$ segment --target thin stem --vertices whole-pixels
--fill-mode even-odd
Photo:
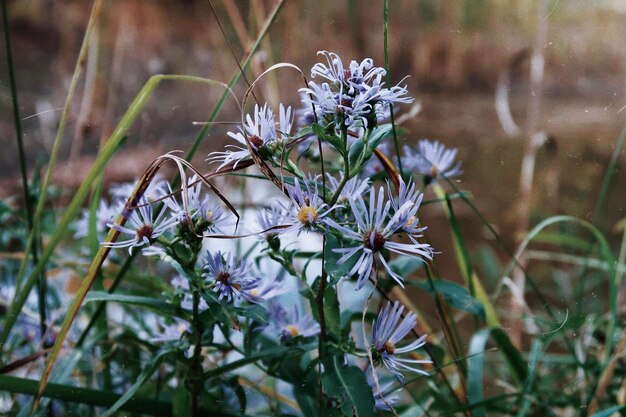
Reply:
[[[348,153],[347,138],[347,128],[343,127],[341,131],[341,135],[344,143],[345,154],[344,158],[344,174],[338,186],[336,191],[330,201],[329,206],[331,207],[336,204],[342,191],[346,184],[349,179],[350,173],[350,166]],[[325,192],[325,186],[324,189]]]
[[[189,380],[191,397],[190,414],[191,417],[197,417],[199,409],[199,398],[202,387],[202,366],[201,347],[203,327],[199,319],[199,310],[200,296],[198,288],[194,288],[193,293],[193,317],[192,321],[194,328],[193,332],[195,336],[194,345],[194,350],[191,368],[189,374]]]
[[[12,50],[6,0],[2,0],[2,6],[4,33],[10,86],[14,121],[18,150],[18,156],[20,164],[20,169],[28,229],[30,234],[34,234],[33,219],[33,207],[29,189],[27,174],[27,166],[23,142],[23,133],[19,108],[18,95],[14,70]],[[39,275],[38,282],[38,304],[40,319],[40,332],[43,344],[44,337],[47,332],[46,284],[45,275],[43,272]],[[38,244],[32,244],[30,250],[34,264],[38,263]],[[40,242],[40,236],[36,236],[36,242]]]
[[[389,67],[388,46],[388,17],[389,1],[385,0],[384,3],[383,26],[384,42],[384,56],[386,75],[386,80],[387,86],[391,84]],[[390,109],[390,113],[394,143],[395,152],[397,156],[398,168],[401,176],[402,174],[402,164],[397,134],[395,125],[395,121],[393,105],[389,103]]]
[[[124,262],[120,268],[111,285],[107,291],[110,295],[114,292],[129,269],[133,261],[140,252],[137,250],[132,253]],[[106,301],[102,301],[98,306],[87,325],[83,331],[76,344],[77,349],[83,345],[88,334],[101,315],[105,312],[106,305]]]

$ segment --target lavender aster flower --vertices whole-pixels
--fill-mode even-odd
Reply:
[[[433,363],[429,360],[420,360],[399,358],[398,355],[413,351],[425,345],[426,334],[422,336],[413,342],[401,348],[397,348],[397,344],[415,327],[417,320],[415,313],[410,312],[400,321],[404,307],[396,301],[392,306],[391,302],[387,303],[373,323],[372,340],[372,353],[376,362],[382,362],[386,368],[402,380],[403,377],[400,371],[405,370],[411,371],[428,376],[428,372],[422,370],[407,364],[424,364]]]
[[[283,206],[284,212],[281,221],[282,224],[290,226],[282,230],[283,232],[296,231],[300,234],[303,230],[312,231],[325,228],[326,222],[325,217],[338,206],[329,207],[319,196],[317,185],[318,177],[304,181],[305,190],[300,184],[300,180],[295,179],[295,186],[287,185],[287,189],[290,200],[289,206]],[[309,184],[313,182],[313,187]]]
[[[232,224],[232,220],[219,205],[206,195],[202,199],[201,194],[201,183],[195,175],[187,181],[188,185],[186,190],[187,208],[183,203],[178,201],[173,195],[164,201],[180,224],[187,224],[191,221],[198,221],[197,225],[201,227],[203,232],[216,232],[223,233],[222,228]],[[172,193],[170,188],[170,195]]]
[[[260,300],[266,301],[270,299],[284,294],[290,291],[289,285],[282,275],[274,274],[273,275],[259,280],[257,286],[250,290],[250,294]]]
[[[255,150],[259,151],[271,145],[288,138],[293,120],[293,112],[290,106],[285,108],[281,103],[279,109],[279,122],[277,130],[274,114],[272,110],[267,103],[262,107],[255,105],[253,114],[254,118],[248,114],[244,126],[239,128],[239,133],[228,132],[227,135],[237,141],[238,145],[226,145],[231,149],[221,152],[213,152],[209,155],[207,160],[211,163],[216,162],[222,162],[218,169],[234,162],[234,168],[241,161],[250,157],[250,153],[247,145],[246,136],[251,145]]]
[[[345,238],[359,242],[353,247],[334,249],[333,251],[344,255],[337,261],[340,265],[356,254],[360,253],[358,260],[347,276],[358,275],[357,284],[357,289],[362,288],[369,278],[375,262],[375,255],[393,279],[403,286],[403,278],[391,270],[381,251],[385,249],[399,254],[421,259],[432,259],[432,248],[427,244],[414,241],[410,244],[394,242],[390,239],[393,234],[403,231],[409,217],[415,213],[414,204],[408,201],[390,216],[391,201],[385,202],[385,193],[383,187],[379,188],[378,197],[374,188],[370,189],[369,208],[361,195],[357,195],[350,199],[350,206],[356,222],[357,231],[339,224],[331,220],[327,220],[328,225],[343,234]]]
[[[225,212],[220,205],[213,201],[207,196],[201,201],[199,208],[199,212],[202,219],[201,225],[204,232],[219,233],[224,233],[224,227],[232,225],[234,223],[232,217]]]
[[[351,196],[366,194],[370,187],[369,179],[359,179],[358,177],[354,177],[346,182],[344,187],[339,194],[338,203],[343,204],[348,204]],[[327,186],[333,194],[337,191],[340,182],[343,180],[344,174],[341,172],[339,180],[329,174],[327,174],[328,179]]]
[[[400,182],[397,199],[392,195],[390,186],[388,189],[388,194],[393,210],[398,211],[402,207],[408,207],[406,203],[410,203],[410,208],[404,212],[404,225],[402,228],[403,231],[409,234],[410,238],[415,241],[416,237],[421,237],[421,233],[428,228],[424,227],[421,227],[417,216],[417,212],[421,204],[424,195],[417,188],[416,184],[411,180],[407,183],[404,182],[402,178],[400,178]]]
[[[283,225],[283,218],[288,215],[283,206],[279,205],[275,205],[271,207],[262,209],[257,212],[257,221],[261,229],[259,237],[263,239],[270,240],[277,236],[281,229],[279,226]]]
[[[397,85],[391,88],[384,87],[383,77],[387,74],[383,67],[374,67],[372,58],[367,58],[360,62],[351,61],[347,69],[337,54],[325,51],[317,52],[326,58],[327,64],[318,63],[313,66],[311,73],[312,78],[319,77],[323,79],[323,83],[309,82],[309,87],[298,90],[305,95],[303,102],[316,108],[319,118],[326,116],[332,119],[342,120],[348,127],[358,120],[367,126],[369,120],[376,124],[376,114],[383,114],[386,107],[395,102],[409,103],[414,100],[407,96],[407,88]]]
[[[455,164],[457,149],[448,149],[441,143],[437,141],[421,140],[418,145],[417,151],[407,146],[404,147],[405,159],[406,165],[408,169],[414,169],[425,175],[431,183],[442,177],[452,177],[462,174],[461,165],[460,160]]]
[[[368,384],[372,389],[375,401],[375,409],[380,410],[388,410],[390,406],[396,405],[400,400],[400,396],[392,388],[394,382],[381,383],[379,380],[377,384],[373,373],[369,367],[366,375]]]
[[[166,207],[163,207],[154,219],[153,208],[146,198],[142,197],[137,207],[131,213],[126,224],[130,226],[122,226],[118,224],[109,224],[107,225],[123,234],[133,236],[133,238],[120,241],[103,243],[104,246],[115,248],[129,247],[129,253],[131,253],[133,247],[150,246],[154,240],[167,231],[173,228],[177,224],[177,219],[173,217],[167,218],[165,215],[167,211]]]
[[[122,206],[120,202],[109,205],[104,199],[101,199],[98,207],[96,211],[96,220],[95,224],[97,233],[100,234],[106,230],[108,224],[114,221],[116,216],[121,212]],[[81,217],[77,222],[74,237],[79,238],[87,236],[89,232],[89,224],[90,210],[84,209]]]
[[[236,298],[256,303],[259,300],[250,293],[257,285],[260,277],[250,277],[251,265],[242,260],[237,260],[237,258],[231,254],[224,255],[219,251],[212,255],[208,250],[205,256],[205,266],[206,272],[202,275],[212,280],[213,291],[219,294],[218,300],[226,299],[229,303]]]
[[[281,341],[285,342],[297,336],[309,337],[319,334],[320,329],[318,324],[314,321],[310,313],[303,315],[297,306],[291,310],[287,310],[277,303],[270,303],[268,311],[268,316],[271,328],[277,332],[280,336]]]
[[[162,331],[158,333],[155,337],[151,338],[151,342],[168,342],[177,341],[181,339],[185,334],[191,334],[191,328],[190,324],[186,321],[178,318],[174,318],[175,323],[170,325],[163,325]]]
[[[168,194],[169,186],[166,180],[156,177],[149,185],[142,196],[150,202],[161,199],[164,196]],[[133,183],[123,183],[111,187],[110,192],[111,196],[115,199],[120,199],[127,200],[132,193],[136,185],[137,181]]]
[[[181,275],[178,275],[172,279],[170,283],[173,288],[177,290],[182,294],[182,298],[180,304],[181,308],[185,310],[192,311],[193,309],[193,297],[190,290],[189,280]],[[198,310],[202,312],[208,309],[208,305],[205,300],[201,298],[198,305]]]

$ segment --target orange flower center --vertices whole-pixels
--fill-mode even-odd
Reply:
[[[313,223],[317,220],[318,216],[318,214],[315,208],[308,206],[304,206],[299,210],[298,214],[298,218],[301,223],[305,225],[309,225]]]

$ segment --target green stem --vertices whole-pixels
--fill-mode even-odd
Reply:
[[[199,319],[199,310],[200,296],[198,288],[194,288],[193,293],[193,319],[192,319],[194,339],[194,349],[191,367],[189,371],[189,382],[191,398],[190,413],[190,417],[197,417],[199,409],[199,399],[203,384],[202,377],[202,361],[201,352],[202,334],[204,330],[202,324]]]
[[[343,156],[344,164],[344,174],[338,186],[336,191],[332,197],[329,206],[331,207],[336,204],[343,189],[350,178],[350,170],[349,155],[347,143],[347,128],[342,127],[341,134],[344,145],[345,152]]]
[[[386,82],[389,87],[391,84],[389,68],[388,45],[388,17],[389,1],[385,0],[384,3],[383,26],[384,42],[384,53],[386,76]],[[395,149],[397,157],[398,166],[398,170],[402,176],[402,164],[397,134],[395,125],[395,121],[393,105],[390,103],[390,113],[392,128]]]
[[[76,344],[76,347],[79,348],[83,345],[88,334],[99,318],[105,311],[106,305],[106,301],[99,302],[99,304],[86,327],[83,331]],[[107,291],[110,295],[114,292],[129,269],[133,261],[140,252],[139,250],[136,250],[125,260],[114,279],[112,284]]]
[[[44,396],[50,398],[62,401],[78,403],[101,407],[109,407],[116,403],[122,396],[111,392],[101,391],[54,383],[49,383],[44,392]],[[172,416],[172,407],[171,403],[137,397],[133,397],[120,407],[120,411],[163,416]],[[0,375],[0,391],[4,392],[25,394],[28,395],[36,395],[39,381],[5,375]]]
[[[6,0],[2,0],[2,9],[6,52],[13,110],[14,121],[18,150],[18,156],[20,164],[20,169],[28,229],[30,234],[36,235],[36,241],[40,243],[41,239],[40,234],[34,230],[33,213],[33,207],[29,189],[27,174],[27,166],[23,142],[23,136],[14,68],[7,7]],[[40,318],[40,333],[44,344],[43,338],[47,332],[47,326],[46,287],[45,274],[42,272],[39,276],[37,285],[38,299],[38,306]],[[30,250],[34,265],[38,263],[38,245],[32,244]]]

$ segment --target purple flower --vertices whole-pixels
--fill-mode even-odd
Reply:
[[[102,198],[96,211],[96,220],[95,224],[97,233],[100,234],[107,230],[107,225],[115,220],[115,217],[120,213],[123,206],[121,202],[114,203],[110,205]],[[84,209],[81,217],[77,222],[74,237],[79,238],[87,236],[89,232],[89,224],[90,210]]]
[[[253,148],[258,151],[277,142],[286,140],[290,133],[293,120],[293,112],[291,107],[284,108],[281,103],[279,107],[279,122],[277,130],[274,114],[272,110],[267,103],[262,107],[255,105],[253,114],[254,118],[249,114],[246,117],[246,122],[243,127],[239,127],[239,132],[229,132],[226,134],[235,140],[239,143],[235,145],[226,145],[231,149],[221,152],[213,152],[209,155],[207,160],[211,163],[216,162],[221,162],[219,169],[234,162],[234,168],[241,161],[250,157],[250,153],[247,144],[246,137]]]
[[[368,384],[372,389],[375,401],[375,409],[380,410],[389,410],[390,406],[393,406],[400,402],[400,397],[396,391],[392,388],[393,382],[380,383],[380,379],[377,384],[372,370],[368,366],[368,370],[366,374]]]
[[[102,245],[113,248],[119,248],[128,247],[130,254],[133,247],[150,246],[154,240],[167,231],[173,228],[178,223],[175,217],[166,218],[167,208],[164,206],[155,218],[152,206],[145,197],[141,197],[138,206],[131,212],[127,222],[127,226],[122,226],[118,224],[108,224],[109,227],[114,229],[123,234],[134,236],[130,239],[113,242],[106,242]]]
[[[190,290],[189,280],[187,278],[180,275],[178,275],[171,280],[170,284],[174,289],[179,291],[183,295],[180,304],[181,308],[185,310],[192,311],[193,309],[193,297]],[[201,313],[202,312],[208,309],[208,305],[205,300],[201,298],[199,302],[198,309]]]
[[[339,194],[338,203],[343,204],[348,204],[351,196],[366,194],[370,187],[369,179],[359,179],[358,177],[354,177],[346,182],[344,187]],[[327,180],[328,178],[327,186],[333,194],[337,191],[339,184],[343,179],[344,174],[341,172],[339,180],[327,173]]]
[[[303,181],[305,189],[300,185],[300,181],[296,177],[294,186],[287,185],[287,190],[291,203],[287,206],[282,205],[283,210],[283,214],[280,222],[284,225],[290,226],[280,231],[284,232],[297,231],[298,235],[304,230],[309,231],[324,230],[326,226],[326,216],[338,206],[328,208],[327,204],[323,202],[318,193],[317,183],[318,177]],[[313,187],[309,184],[314,183]]]
[[[250,293],[258,284],[260,277],[250,277],[251,265],[242,260],[239,260],[231,254],[224,255],[219,251],[213,254],[208,251],[204,257],[205,261],[204,269],[207,271],[202,275],[210,280],[213,291],[219,294],[218,300],[226,299],[229,303],[235,299],[243,299],[250,302],[258,302],[258,299]]]
[[[174,324],[168,325],[162,324],[162,330],[155,337],[151,338],[151,342],[168,342],[177,341],[181,339],[185,334],[191,334],[191,328],[190,324],[186,321],[178,318],[174,318],[175,322]]]
[[[150,202],[153,202],[160,199],[169,193],[169,186],[166,180],[157,177],[149,184],[142,197],[146,199]],[[123,199],[125,200],[129,198],[135,188],[137,181],[134,183],[123,183],[111,187],[110,192],[111,196],[115,199]]]
[[[428,177],[431,183],[439,178],[456,176],[462,174],[461,165],[461,161],[455,162],[457,149],[448,149],[441,143],[437,141],[421,140],[418,145],[417,151],[407,146],[404,147],[404,159],[407,169],[416,170]]]
[[[290,291],[287,281],[280,274],[274,274],[261,279],[260,279],[255,287],[250,290],[250,294],[256,298],[256,299],[266,301],[270,299],[284,294]]]
[[[392,305],[389,301],[373,322],[372,341],[372,352],[375,362],[382,362],[386,368],[402,380],[403,377],[400,371],[405,370],[411,371],[428,376],[428,372],[414,367],[408,364],[424,364],[433,363],[429,360],[420,360],[399,358],[398,355],[413,351],[425,345],[426,334],[422,336],[413,342],[401,348],[396,346],[415,326],[417,322],[416,316],[413,312],[409,312],[400,322],[404,308],[397,301]]]
[[[202,198],[200,194],[202,184],[195,175],[187,180],[188,186],[186,190],[186,202],[179,202],[173,195],[164,202],[172,212],[180,224],[188,224],[190,220],[194,221],[198,221],[197,225],[202,227],[202,232],[216,232],[223,233],[222,227],[233,224],[232,220],[219,205],[206,195]],[[170,195],[172,193],[170,188]]]
[[[351,61],[347,69],[337,54],[325,51],[321,51],[317,54],[325,56],[327,64],[318,63],[313,66],[311,73],[312,78],[320,77],[323,81],[319,84],[311,80],[308,87],[299,90],[304,96],[303,103],[315,108],[319,118],[326,117],[343,121],[348,126],[353,125],[355,121],[359,120],[366,126],[373,115],[384,114],[386,107],[395,102],[409,103],[414,100],[407,96],[407,88],[399,85],[389,88],[384,87],[383,77],[387,74],[383,67],[374,67],[372,58],[367,58],[360,62]],[[376,122],[375,116],[372,122]]]
[[[282,342],[285,342],[299,336],[308,337],[319,334],[320,329],[319,324],[314,321],[310,313],[303,315],[297,306],[290,310],[287,310],[281,305],[277,303],[270,303],[268,310],[268,317],[271,328],[279,334]]]
[[[421,204],[424,195],[417,188],[416,184],[411,180],[407,183],[404,182],[402,178],[400,178],[399,184],[398,197],[396,198],[392,195],[390,186],[388,189],[388,196],[394,211],[398,211],[403,207],[409,207],[407,204],[411,205],[409,209],[405,210],[404,215],[405,220],[402,229],[404,232],[408,233],[410,238],[416,242],[417,238],[422,236],[421,233],[428,228],[424,227],[421,227],[417,216],[417,212]]]
[[[277,236],[281,229],[279,226],[283,225],[283,218],[288,215],[284,208],[280,205],[275,205],[271,207],[262,209],[257,212],[257,221],[261,229],[259,237],[263,239],[271,239]]]
[[[349,271],[348,276],[358,275],[357,284],[357,289],[362,288],[369,278],[374,265],[376,255],[391,277],[403,287],[403,279],[389,267],[381,251],[385,249],[403,255],[424,259],[432,259],[432,248],[427,244],[414,241],[410,244],[394,242],[391,239],[392,235],[403,231],[410,217],[415,215],[417,210],[413,202],[407,201],[390,216],[391,201],[385,201],[385,193],[383,187],[379,188],[378,197],[374,188],[370,188],[369,207],[361,195],[357,195],[350,199],[350,206],[356,222],[356,230],[339,224],[331,220],[327,220],[328,225],[343,234],[344,238],[358,242],[356,246],[332,250],[343,255],[337,262],[341,265],[358,252],[360,255],[354,267]]]

